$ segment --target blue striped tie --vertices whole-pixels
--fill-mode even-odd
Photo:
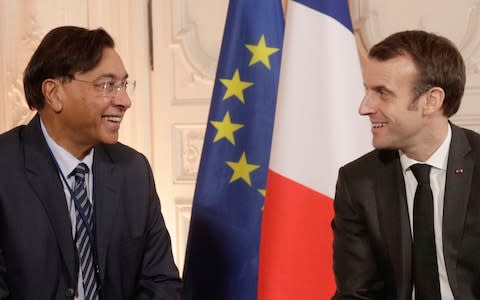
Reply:
[[[95,274],[92,246],[86,225],[83,221],[77,209],[76,212],[76,233],[75,240],[80,260],[80,265],[83,278],[83,283],[85,298],[87,300],[97,300],[98,298],[97,284]],[[77,201],[81,206],[88,221],[89,228],[93,228],[92,224],[93,222],[93,211],[92,206],[88,198],[85,179],[85,175],[89,172],[88,166],[84,163],[80,163],[73,171],[73,175],[75,176],[74,195]]]

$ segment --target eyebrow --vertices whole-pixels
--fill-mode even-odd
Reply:
[[[117,79],[117,76],[115,74],[111,73],[105,73],[100,75],[94,80],[100,80],[98,79],[104,78]],[[120,80],[124,80],[128,78],[128,73],[122,78],[120,78]]]
[[[377,85],[379,86],[374,86],[369,89],[379,92],[382,91],[392,95],[396,94],[391,90],[386,87],[387,86],[381,85]]]

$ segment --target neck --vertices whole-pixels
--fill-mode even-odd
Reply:
[[[422,162],[424,162],[428,160],[442,144],[447,136],[448,132],[448,119],[447,121],[431,126],[432,130],[426,130],[427,134],[426,134],[421,137],[421,141],[417,141],[417,144],[412,146],[407,149],[401,149],[408,157],[416,160]]]
[[[93,145],[89,145],[83,144],[75,139],[75,135],[70,133],[66,128],[51,118],[46,117],[45,119],[42,115],[42,120],[46,130],[49,136],[60,146],[72,155],[79,160],[83,160],[93,147]]]

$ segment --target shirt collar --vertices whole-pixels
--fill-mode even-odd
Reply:
[[[447,135],[445,139],[437,150],[424,162],[420,162],[416,160],[410,158],[399,149],[400,160],[404,173],[412,165],[418,163],[424,163],[429,165],[437,169],[444,170],[444,172],[447,168],[448,156],[450,145],[452,135],[451,128],[450,124],[448,124],[448,128]]]
[[[90,152],[85,156],[83,160],[79,160],[59,145],[49,136],[42,119],[40,118],[41,127],[43,134],[52,153],[59,166],[60,170],[64,175],[68,177],[70,173],[74,170],[77,165],[82,162],[86,164],[91,171],[92,169],[94,151],[93,147]]]

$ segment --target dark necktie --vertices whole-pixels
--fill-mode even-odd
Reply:
[[[97,285],[93,257],[92,245],[86,225],[93,229],[93,208],[88,198],[85,179],[85,175],[89,172],[88,166],[84,163],[80,163],[72,172],[75,177],[75,182],[73,194],[77,201],[80,205],[89,224],[88,225],[84,224],[83,220],[79,213],[78,209],[76,209],[76,233],[75,240],[80,261],[80,268],[82,273],[85,298],[87,300],[97,300],[98,298]]]
[[[415,164],[410,167],[418,183],[414,198],[413,219],[413,234],[414,238],[413,247],[413,277],[415,289],[415,299],[420,300],[441,299],[435,240],[434,229],[433,204],[433,196],[430,184],[430,166],[425,164]]]

